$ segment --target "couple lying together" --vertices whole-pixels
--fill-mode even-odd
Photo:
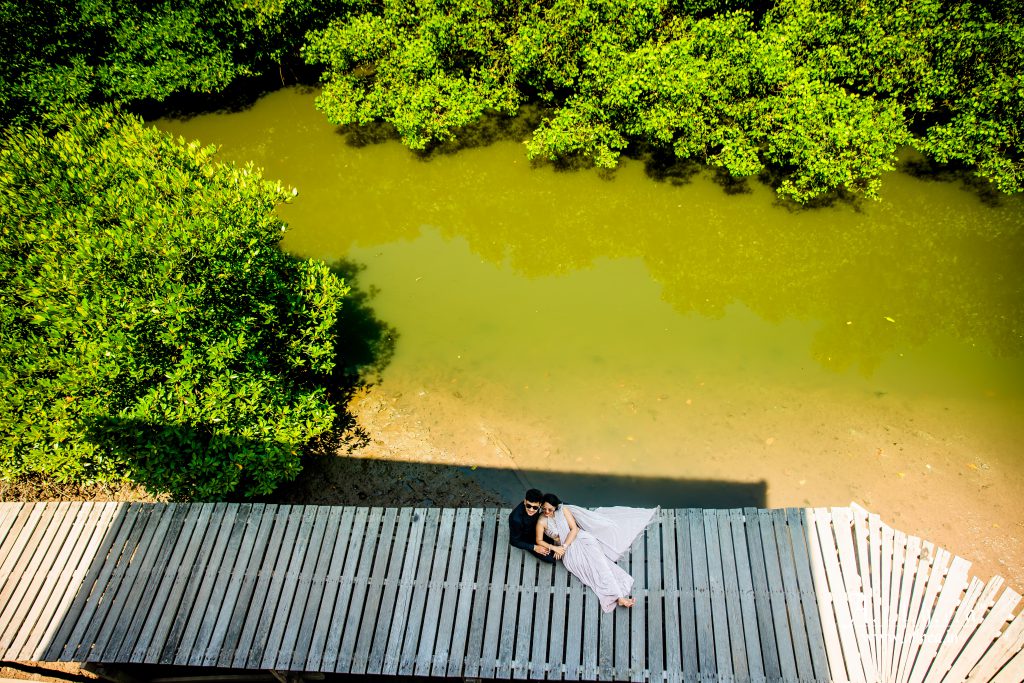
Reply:
[[[567,570],[596,593],[605,612],[610,612],[617,606],[632,607],[635,602],[631,595],[634,579],[615,563],[630,547],[637,536],[653,521],[658,510],[624,507],[610,507],[591,510],[562,503],[556,495],[531,489],[525,493],[524,500],[509,514],[510,544],[529,552],[546,562],[562,561]]]

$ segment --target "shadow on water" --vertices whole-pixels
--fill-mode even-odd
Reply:
[[[956,183],[976,195],[983,204],[993,207],[1001,206],[1008,197],[997,189],[995,185],[980,177],[966,166],[957,163],[941,164],[927,158],[913,151],[909,151],[904,159],[897,166],[898,170],[919,180],[944,183]]]

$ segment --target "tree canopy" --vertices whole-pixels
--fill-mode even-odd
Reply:
[[[893,168],[897,150],[909,144],[938,161],[967,164],[1006,193],[1024,188],[1021,129],[1024,118],[1024,6],[1017,0],[983,3],[972,0],[781,0],[763,12],[744,7],[745,3],[671,3],[666,0],[547,0],[539,4],[505,0],[386,0],[362,7],[309,35],[304,51],[307,60],[327,67],[318,105],[335,124],[391,121],[407,145],[417,150],[458,135],[459,129],[489,111],[511,114],[525,102],[542,102],[549,111],[526,144],[530,158],[586,157],[610,169],[631,144],[654,146],[722,168],[736,178],[766,173],[776,175],[779,193],[801,203],[839,188],[877,198],[882,173]]]
[[[298,474],[301,446],[332,427],[335,414],[322,385],[335,363],[335,323],[347,286],[320,261],[292,259],[277,248],[284,226],[273,209],[294,194],[280,184],[263,179],[255,169],[216,162],[214,148],[176,140],[130,116],[103,110],[70,114],[55,128],[8,129],[0,148],[0,428],[0,476],[11,477],[40,471],[63,481],[102,481],[128,477],[150,489],[182,497],[213,498],[232,492],[265,493]]]

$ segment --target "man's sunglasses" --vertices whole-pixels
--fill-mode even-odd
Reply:
[[[540,505],[536,505],[527,503],[524,502],[524,505],[527,510],[538,510],[540,507]]]

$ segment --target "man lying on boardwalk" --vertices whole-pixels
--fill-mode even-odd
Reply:
[[[512,546],[528,551],[541,560],[552,564],[556,559],[554,553],[547,547],[535,543],[538,514],[543,496],[542,492],[536,489],[529,489],[524,496],[524,501],[518,504],[509,515],[509,541]]]

